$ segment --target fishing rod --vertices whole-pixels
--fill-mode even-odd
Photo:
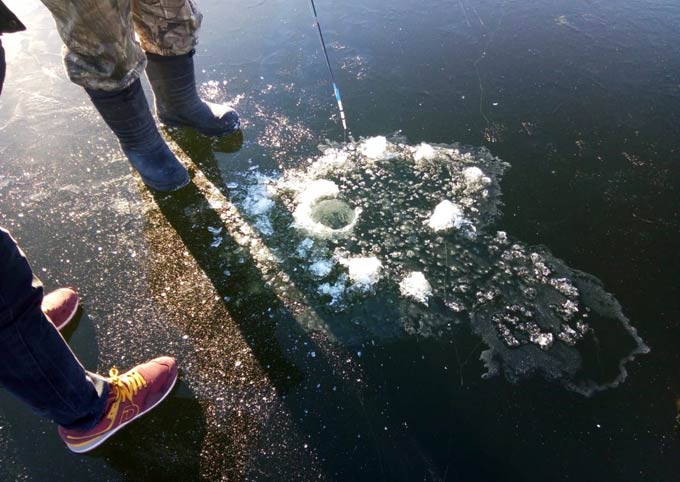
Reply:
[[[326,63],[331,79],[334,93],[338,106],[345,136],[348,131],[344,110],[339,89],[338,89],[328,55],[327,50],[318,18],[317,11],[313,0],[310,0],[313,11],[315,22],[319,35]]]

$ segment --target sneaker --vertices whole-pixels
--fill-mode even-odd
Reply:
[[[110,370],[108,382],[110,389],[103,417],[97,425],[91,429],[83,431],[58,427],[58,433],[67,446],[72,452],[81,453],[89,451],[97,447],[123,427],[155,407],[170,393],[177,379],[177,368],[175,360],[169,357],[160,357],[135,367],[135,368],[119,376],[116,367]]]
[[[43,299],[41,307],[43,312],[47,317],[55,326],[58,330],[62,330],[74,317],[78,308],[79,298],[74,289],[69,287],[65,288],[60,288],[45,295]]]

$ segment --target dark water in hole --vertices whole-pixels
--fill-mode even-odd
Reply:
[[[179,358],[182,382],[171,398],[88,456],[73,456],[63,446],[52,423],[38,419],[5,392],[0,392],[0,481],[245,480],[675,481],[680,471],[678,435],[674,431],[675,401],[680,395],[678,256],[680,217],[678,150],[680,99],[680,7],[669,1],[461,1],[316,3],[353,136],[402,134],[414,145],[424,142],[485,146],[511,166],[501,181],[503,206],[498,228],[529,245],[543,245],[570,267],[595,275],[615,297],[652,352],[628,364],[628,379],[620,386],[587,398],[538,377],[512,384],[502,376],[481,380],[480,340],[465,330],[447,339],[411,337],[358,347],[331,343],[320,333],[301,331],[295,317],[310,316],[303,303],[288,305],[243,239],[229,229],[239,217],[219,200],[237,198],[247,173],[270,173],[300,166],[324,140],[342,141],[342,133],[309,5],[286,2],[222,2],[203,0],[205,19],[196,61],[203,93],[214,100],[233,100],[244,118],[242,138],[212,141],[183,130],[166,133],[191,161],[192,171],[203,180],[178,195],[150,195],[132,175],[115,142],[80,90],[66,79],[60,60],[61,42],[46,11],[36,2],[7,2],[27,24],[29,32],[2,37],[10,65],[0,104],[0,222],[17,238],[48,289],[67,284],[77,286],[85,301],[82,316],[66,337],[86,367],[104,372],[114,364],[122,368],[163,353]],[[603,337],[602,346],[620,341]]]

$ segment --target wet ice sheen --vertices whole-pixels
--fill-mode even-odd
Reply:
[[[302,319],[304,329],[321,331],[343,343],[386,342],[407,336],[454,338],[467,328],[487,345],[481,356],[486,366],[486,376],[502,373],[512,381],[536,374],[561,381],[564,385],[585,395],[614,386],[626,379],[626,363],[648,349],[622,312],[621,307],[596,278],[570,268],[544,248],[528,246],[497,229],[501,193],[499,183],[508,165],[485,150],[454,145],[421,144],[413,147],[402,140],[376,137],[340,145],[326,146],[302,168],[285,170],[277,177],[264,181],[255,174],[241,207],[277,256],[276,260],[314,309],[322,316],[323,323]]]

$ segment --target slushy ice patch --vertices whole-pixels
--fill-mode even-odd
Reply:
[[[621,307],[596,278],[568,267],[543,247],[531,247],[498,230],[501,179],[508,165],[485,150],[451,145],[409,145],[401,140],[378,137],[341,145],[325,146],[319,157],[307,160],[304,168],[290,169],[268,179],[255,175],[240,205],[273,253],[276,261],[305,299],[297,301],[310,305],[322,317],[323,327],[316,321],[299,318],[306,330],[321,330],[342,343],[385,342],[406,336],[455,337],[468,327],[488,347],[482,354],[489,375],[503,372],[511,381],[539,373],[586,395],[618,384],[626,378],[625,363],[648,350],[622,312]]]

